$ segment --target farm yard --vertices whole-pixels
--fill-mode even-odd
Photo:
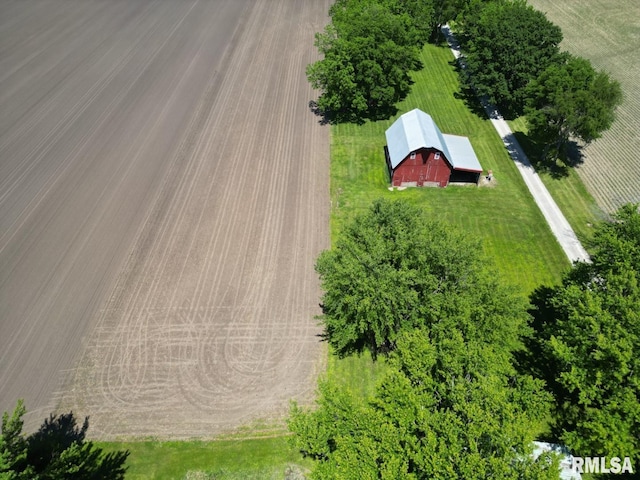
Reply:
[[[325,126],[310,112],[309,101],[315,98],[304,76],[305,66],[317,58],[312,35],[326,23],[330,0],[189,1],[149,0],[114,5],[100,2],[16,2],[0,1],[0,253],[0,407],[10,411],[19,397],[27,398],[27,429],[33,429],[52,410],[91,416],[90,435],[108,449],[131,449],[129,478],[201,478],[282,478],[285,471],[311,466],[287,440],[284,421],[290,398],[305,403],[312,398],[320,372],[367,397],[388,367],[384,361],[373,364],[366,357],[327,358],[317,322],[319,292],[313,262],[355,213],[365,210],[376,197],[401,198],[479,238],[501,275],[524,296],[540,284],[555,284],[570,266],[488,120],[473,114],[461,96],[450,49],[428,44],[421,53],[425,69],[415,73],[412,94],[398,105],[398,115],[417,107],[431,114],[444,131],[469,137],[485,171],[492,170],[495,178],[481,187],[391,190],[384,162],[384,130],[395,120]],[[621,81],[626,97],[611,131],[586,149],[586,163],[563,179],[542,176],[581,239],[590,238],[591,223],[604,217],[590,193],[607,213],[626,201],[640,201],[637,152],[638,96],[631,85],[640,73],[637,69],[638,24],[628,25],[636,4],[624,0],[624,16],[594,2],[556,6],[537,0],[533,3],[564,29],[566,49],[589,58]],[[572,15],[593,26],[595,39],[581,37]],[[618,21],[621,34],[614,36],[609,28]]]
[[[91,417],[90,435],[103,439],[142,437],[166,438],[209,437],[259,419],[268,419],[254,430],[279,428],[290,398],[304,399],[312,393],[324,356],[315,319],[319,294],[313,264],[318,252],[329,245],[328,132],[307,109],[313,94],[304,75],[305,66],[317,57],[312,35],[324,25],[330,1],[283,0],[158,2],[0,2],[0,320],[0,408],[11,411],[18,397],[26,399],[28,429],[33,428],[54,409]]]
[[[640,4],[634,0],[623,0],[614,4],[601,0],[555,2],[548,0],[529,0],[530,4],[547,14],[548,18],[562,29],[564,37],[561,47],[572,53],[589,59],[597,69],[603,69],[620,82],[624,95],[623,104],[617,109],[617,118],[610,130],[592,144],[584,149],[584,164],[577,169],[578,174],[601,208],[610,213],[625,202],[640,202],[640,134],[640,92],[637,85],[640,80]]]
[[[453,55],[448,47],[427,44],[422,51],[421,60],[425,68],[411,75],[415,82],[408,97],[398,105],[398,114],[387,121],[367,122],[363,125],[343,124],[332,127],[331,146],[331,219],[332,239],[336,238],[344,226],[356,212],[364,212],[375,198],[403,199],[419,206],[432,218],[455,225],[473,237],[481,239],[483,248],[492,260],[499,274],[525,296],[541,284],[551,285],[558,282],[570,263],[549,228],[490,121],[473,113],[462,98],[456,98],[460,88]],[[389,178],[384,158],[385,131],[399,115],[418,107],[431,115],[443,131],[468,137],[485,172],[492,169],[494,176],[491,184],[480,187],[450,186],[443,188],[411,188],[389,191]],[[339,358],[329,355],[328,376],[366,397],[388,369],[383,359],[372,364],[368,355]],[[581,217],[594,219],[579,206],[576,213]]]
[[[570,263],[555,239],[490,121],[472,113],[463,99],[455,98],[460,88],[453,64],[454,58],[447,46],[426,45],[423,49],[421,59],[426,68],[412,75],[415,83],[409,96],[398,105],[399,113],[390,120],[366,123],[362,125],[346,124],[336,125],[332,130],[332,158],[331,181],[332,215],[332,239],[355,213],[363,211],[378,197],[401,198],[417,204],[433,217],[456,225],[473,236],[482,239],[484,247],[508,281],[527,294],[541,283],[554,283]],[[449,186],[445,188],[410,188],[403,191],[388,191],[389,180],[384,157],[385,131],[399,115],[416,108],[430,114],[441,130],[456,135],[468,136],[484,171],[493,170],[494,178],[491,185],[484,187]]]

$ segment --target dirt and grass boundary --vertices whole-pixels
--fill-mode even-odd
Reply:
[[[426,69],[416,73],[412,94],[399,105],[398,115],[417,106],[433,115],[443,131],[469,136],[484,168],[493,170],[496,181],[495,188],[451,187],[444,189],[408,189],[402,192],[389,192],[382,150],[384,143],[384,131],[393,120],[356,125],[346,124],[332,127],[331,170],[331,229],[333,239],[353,214],[366,208],[373,199],[381,196],[402,197],[420,206],[432,216],[457,225],[468,233],[480,236],[503,276],[527,294],[539,284],[556,282],[569,264],[547,226],[489,121],[474,115],[456,94],[459,88],[451,54],[447,48],[427,45],[421,54]],[[186,478],[187,472],[217,473],[218,478],[283,478],[291,464],[304,468],[307,464],[297,452],[292,451],[285,433],[281,432],[270,438],[249,438],[252,433],[248,430],[241,435],[212,442],[140,442],[103,444],[111,448],[129,448],[132,452],[130,478]],[[365,396],[370,392],[385,368],[384,364],[372,365],[367,356],[341,359],[330,357],[327,374]],[[598,221],[598,212],[593,210],[594,203],[577,178],[570,177],[571,181],[554,183],[551,190],[555,198],[567,198],[558,202],[563,207],[573,206],[569,220],[580,235],[588,235],[588,223]]]

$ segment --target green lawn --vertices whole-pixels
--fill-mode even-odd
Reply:
[[[356,395],[362,398],[371,397],[378,382],[388,370],[388,366],[383,357],[379,357],[376,362],[373,362],[370,354],[366,352],[359,356],[355,355],[341,359],[334,355],[330,355],[328,359],[327,374],[329,379],[343,385]]]
[[[203,442],[197,441],[175,441],[169,442],[149,441],[117,443],[113,442],[96,444],[107,451],[128,449],[131,453],[127,463],[129,467],[126,478],[132,480],[163,479],[192,480],[226,479],[230,480],[241,479],[283,479],[288,469],[304,470],[310,466],[309,462],[303,459],[299,453],[292,449],[288,442],[288,437],[280,437],[265,439],[246,439]]]
[[[450,186],[444,189],[432,188],[418,188],[389,192],[383,149],[385,142],[384,132],[397,116],[387,121],[368,122],[363,125],[346,124],[332,127],[331,197],[332,201],[332,235],[334,239],[344,222],[355,213],[367,207],[373,199],[382,196],[406,199],[421,206],[429,215],[453,224],[482,239],[485,249],[507,281],[520,287],[527,294],[539,285],[557,282],[562,274],[569,266],[569,262],[551,232],[489,120],[481,118],[471,112],[463,100],[456,98],[460,86],[452,63],[453,57],[448,48],[427,45],[423,51],[422,58],[425,68],[414,75],[415,82],[411,94],[399,106],[398,115],[417,107],[430,114],[443,132],[468,136],[484,169],[492,169],[495,176],[494,188]]]

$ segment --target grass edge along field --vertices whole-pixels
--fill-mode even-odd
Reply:
[[[609,215],[603,211],[589,191],[579,175],[574,168],[559,165],[557,170],[563,173],[557,174],[537,168],[537,172],[551,195],[563,213],[583,245],[588,251],[593,232],[593,225],[597,222],[609,220]],[[538,152],[534,150],[527,136],[528,131],[525,116],[508,122],[510,127],[523,149],[530,159],[534,159]]]
[[[125,477],[129,480],[165,479],[188,480],[207,480],[211,479],[244,480],[283,479],[288,472],[293,479],[295,472],[306,472],[311,466],[311,462],[305,459],[290,445],[288,436],[278,436],[270,438],[253,439],[243,438],[208,441],[172,441],[96,442],[105,452],[128,449],[131,453],[127,462],[129,468]]]

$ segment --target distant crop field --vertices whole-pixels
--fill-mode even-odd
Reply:
[[[625,202],[640,202],[640,97],[640,78],[640,3],[636,0],[621,0],[614,2],[603,0],[567,0],[561,3],[550,0],[530,0],[530,4],[547,14],[549,19],[562,28],[564,36],[562,48],[572,53],[589,59],[596,68],[605,70],[621,84],[624,94],[623,105],[618,109],[616,122],[604,136],[585,148],[585,162],[576,170],[590,192],[604,211],[611,212]]]

